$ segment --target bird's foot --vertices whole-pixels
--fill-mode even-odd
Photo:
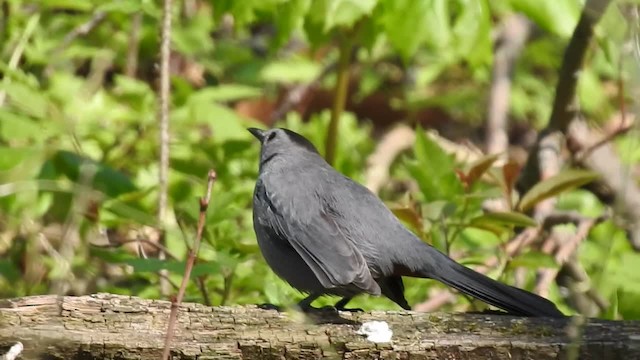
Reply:
[[[360,308],[350,308],[340,307],[336,307],[337,310],[340,311],[355,313],[357,313],[364,312],[364,310]]]

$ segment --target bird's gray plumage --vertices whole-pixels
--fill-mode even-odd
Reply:
[[[433,278],[500,308],[515,314],[534,316],[563,316],[551,302],[534,294],[497,282],[457,263],[419,239],[405,228],[384,204],[369,190],[333,169],[318,153],[314,146],[301,135],[286,129],[274,129],[268,130],[248,129],[262,144],[260,157],[259,174],[254,193],[253,208],[254,227],[260,248],[267,262],[276,274],[288,282],[295,288],[310,294],[306,306],[320,294],[331,294],[346,297],[339,304],[344,305],[351,297],[361,293],[386,296],[406,309],[410,308],[403,295],[402,276]]]

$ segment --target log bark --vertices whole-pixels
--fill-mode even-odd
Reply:
[[[640,359],[640,321],[609,321],[589,319],[578,325],[575,319],[520,318],[503,315],[461,314],[433,314],[399,311],[362,313],[340,313],[341,323],[336,323],[337,317],[319,317],[314,324],[297,312],[279,313],[272,310],[261,310],[254,306],[208,307],[199,304],[185,303],[180,308],[172,350],[173,359],[370,359],[554,359],[558,358],[603,359]],[[24,345],[23,359],[157,359],[161,355],[171,302],[108,294],[75,297],[50,295],[0,300],[0,355],[20,340]],[[374,320],[386,321],[394,333],[390,343],[373,343],[355,332],[361,322]]]

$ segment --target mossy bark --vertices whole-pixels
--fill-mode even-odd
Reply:
[[[575,349],[580,359],[623,359],[640,358],[640,322],[590,320],[579,326],[571,319],[533,319],[494,315],[450,314],[432,314],[398,311],[354,314],[340,313],[341,323],[335,323],[337,318],[317,318],[314,323],[297,312],[283,313],[258,309],[254,306],[234,307],[210,307],[189,303],[181,306],[172,347],[173,359],[317,359],[321,358],[348,359],[548,359],[565,358]],[[0,301],[0,355],[19,340],[25,345],[22,359],[158,359],[162,353],[170,308],[170,302],[107,294],[76,297],[39,296]],[[392,342],[376,345],[356,333],[359,322],[381,320],[388,322],[393,332]]]

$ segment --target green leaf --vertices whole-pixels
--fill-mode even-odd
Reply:
[[[274,39],[273,47],[277,49],[286,43],[289,39],[294,30],[300,28],[304,20],[304,16],[307,12],[311,4],[311,0],[289,0],[278,6],[277,13],[274,18],[274,24],[277,29]]]
[[[173,47],[179,52],[187,55],[196,56],[202,56],[210,53],[213,48],[213,42],[211,41],[210,34],[214,29],[214,25],[212,17],[202,12],[198,12],[195,16],[191,16],[188,21],[182,22],[180,26],[175,27],[171,35]]]
[[[317,77],[321,70],[321,66],[317,62],[313,62],[307,59],[299,57],[295,57],[280,61],[274,61],[269,63],[261,70],[260,75],[262,81],[274,83],[282,83],[286,84],[291,83],[307,83],[312,81]]]
[[[560,36],[567,38],[571,35],[577,23],[582,2],[574,1],[539,0],[510,0],[515,11],[521,12],[536,23],[540,27],[545,30]]]
[[[243,119],[228,107],[214,103],[209,103],[198,106],[194,103],[190,103],[190,109],[193,120],[198,122],[208,124],[213,132],[213,136],[217,141],[222,142],[233,140],[240,140],[249,138],[246,130],[246,126],[242,125]]]
[[[467,180],[469,183],[471,185],[481,178],[484,174],[495,162],[500,156],[500,154],[489,154],[491,155],[486,155],[477,160],[472,163],[470,168],[467,174]]]
[[[482,0],[459,0],[459,5],[461,9],[461,13],[455,20],[452,30],[454,37],[452,44],[455,44],[455,49],[458,56],[467,60],[473,68],[484,64],[489,65],[492,57],[491,24],[491,12],[486,1]]]
[[[509,267],[513,268],[516,267],[523,267],[536,270],[542,268],[550,268],[554,269],[559,267],[555,260],[551,255],[536,251],[529,251],[518,256],[513,259],[509,262]]]
[[[472,219],[470,223],[471,226],[477,226],[488,223],[498,225],[520,227],[533,227],[539,224],[533,219],[521,213],[513,212],[493,212],[481,215]]]
[[[426,201],[443,200],[451,200],[457,195],[462,194],[463,190],[462,185],[457,176],[454,170],[454,162],[453,157],[448,154],[437,144],[427,136],[423,130],[419,129],[416,132],[416,139],[414,152],[417,161],[407,164],[407,168],[412,176],[416,179],[423,195]]]
[[[6,83],[0,85],[0,88],[5,90],[10,100],[10,104],[15,108],[20,110],[27,114],[36,118],[43,118],[47,115],[48,100],[42,93],[23,84],[14,82]]]
[[[164,260],[153,258],[133,258],[125,261],[126,264],[131,266],[134,268],[134,272],[140,273],[141,272],[157,272],[165,269],[173,273],[179,274],[184,273],[185,266],[185,262],[174,261],[168,260]]]
[[[328,3],[324,30],[327,31],[335,27],[342,26],[348,28],[352,26],[363,17],[371,14],[377,2],[376,0],[328,0]]]
[[[110,197],[116,197],[122,194],[136,190],[135,186],[129,177],[119,171],[114,169],[108,165],[96,162],[90,159],[68,151],[61,150],[56,153],[52,160],[57,169],[74,182],[81,182],[81,172],[86,165],[88,171],[95,171],[91,180],[92,186]],[[93,170],[88,167],[94,167]]]
[[[443,218],[451,217],[455,212],[457,208],[456,204],[452,202],[441,200],[436,200],[428,203],[423,206],[422,211],[424,217],[432,221],[437,221]]]
[[[307,38],[313,47],[318,47],[328,42],[330,38],[329,33],[325,29],[327,6],[328,8],[328,0],[313,0],[304,22],[304,28]]]
[[[414,231],[421,232],[423,227],[423,223],[420,216],[413,208],[409,207],[398,207],[390,209],[395,216],[404,222],[410,225]]]
[[[262,93],[261,89],[254,87],[238,84],[225,84],[206,88],[200,90],[192,96],[197,97],[197,101],[206,101],[219,102],[234,101],[243,99],[259,97]]]
[[[11,169],[19,165],[24,161],[29,158],[40,152],[39,150],[32,148],[28,148],[24,147],[22,148],[0,147],[0,171],[6,171]]]
[[[428,18],[425,20],[426,32],[428,34],[427,41],[432,48],[445,51],[445,53],[438,55],[440,56],[451,57],[451,50],[447,48],[451,42],[452,36],[450,20],[451,16],[449,9],[450,2],[448,1],[430,0],[429,10],[427,13]]]
[[[54,8],[58,10],[86,11],[90,11],[94,5],[90,1],[84,0],[42,0],[42,7]]]
[[[20,280],[21,276],[20,272],[16,265],[9,259],[0,260],[0,276],[4,277],[8,282],[13,283]]]
[[[579,187],[597,179],[599,176],[598,174],[590,171],[580,170],[566,170],[553,177],[538,183],[534,186],[523,196],[518,205],[518,209],[523,212],[525,212],[530,209],[538,203],[546,199],[557,195],[563,192]]]
[[[38,143],[60,136],[65,130],[61,122],[49,119],[36,120],[24,114],[13,112],[9,110],[0,108],[0,137],[5,140],[12,142],[26,140],[32,140]]]
[[[429,35],[426,28],[428,23],[429,13],[433,5],[431,0],[385,0],[381,2],[385,10],[380,17],[386,34],[392,46],[398,51],[406,62],[414,55],[418,48],[426,39]]]

